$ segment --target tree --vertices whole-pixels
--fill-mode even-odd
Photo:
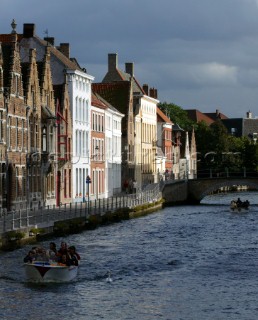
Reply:
[[[186,111],[184,110],[179,106],[173,103],[169,103],[163,102],[165,103],[161,103],[157,106],[171,119],[171,121],[177,124],[183,129],[190,132],[194,124],[193,121],[188,118],[188,115]]]

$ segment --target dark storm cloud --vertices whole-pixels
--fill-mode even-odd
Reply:
[[[56,37],[56,43],[68,41],[71,45],[71,53],[87,70],[91,74],[96,77],[96,81],[101,81],[107,69],[107,54],[111,52],[118,52],[119,65],[122,70],[125,62],[135,62],[135,75],[141,84],[146,83],[157,88],[160,100],[177,103],[183,107],[195,107],[203,111],[214,111],[215,107],[220,106],[221,111],[230,116],[243,116],[246,109],[251,109],[254,115],[258,115],[258,1],[254,0],[128,0],[51,0],[40,1],[36,0],[1,0],[1,6],[0,33],[7,33],[11,31],[10,23],[13,17],[17,20],[17,32],[22,32],[23,23],[35,23],[37,27],[37,34],[44,38],[44,30],[48,29],[49,36]]]

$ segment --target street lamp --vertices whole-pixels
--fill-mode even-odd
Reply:
[[[94,172],[96,173],[95,177],[96,193],[96,200],[98,200],[98,189],[99,185],[98,182],[99,178],[99,174],[98,170],[97,170]],[[95,150],[96,154],[95,152],[96,162],[98,159],[99,153],[98,155],[99,147],[97,146],[96,145]],[[97,167],[96,167],[96,169],[99,169]]]

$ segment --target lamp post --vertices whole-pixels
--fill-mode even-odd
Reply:
[[[89,175],[86,177],[87,190],[88,192],[88,212],[89,214],[89,209],[90,205],[89,207],[90,197],[90,187],[91,179]]]
[[[95,177],[96,193],[96,200],[98,200],[98,193],[99,183],[98,185],[99,174],[98,170],[96,170],[95,173],[96,173]],[[95,148],[95,153],[96,161],[98,161],[98,154],[99,148],[97,145]],[[97,169],[99,168],[95,168]]]

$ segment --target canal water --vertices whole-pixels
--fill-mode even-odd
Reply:
[[[254,193],[240,193],[242,200],[248,199],[252,205],[248,212],[234,213],[229,210],[230,199],[236,198],[239,194],[220,194],[208,197],[199,206],[182,206],[166,208],[150,215],[128,221],[124,221],[64,238],[53,239],[59,245],[62,240],[76,246],[82,257],[78,278],[74,282],[63,284],[35,285],[26,283],[23,272],[22,260],[30,246],[12,252],[2,253],[0,257],[0,319],[36,319],[121,320],[155,320],[159,319],[176,320],[212,320],[235,319],[248,320],[257,319],[258,309],[258,196]],[[111,274],[112,282],[106,282],[108,270]],[[44,242],[40,244],[48,247],[48,242]]]

